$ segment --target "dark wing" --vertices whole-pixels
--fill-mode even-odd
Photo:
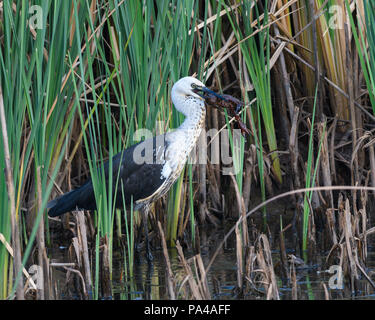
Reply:
[[[123,208],[123,199],[126,205],[130,205],[131,201],[134,203],[138,200],[145,199],[152,195],[162,186],[166,179],[162,176],[162,172],[165,161],[165,152],[168,145],[165,139],[165,135],[161,135],[145,141],[130,148],[125,150],[122,154],[120,153],[115,156],[113,160],[113,167],[120,168],[119,178],[117,183],[116,202],[116,207]],[[117,178],[118,170],[113,176],[114,181]],[[124,194],[125,199],[122,198]]]
[[[162,176],[162,172],[165,158],[165,151],[168,146],[164,134],[150,139],[148,139],[132,146],[115,155],[112,159],[112,192],[116,199],[116,208],[123,208],[123,204],[130,205],[132,198],[134,203],[138,200],[146,198],[154,194],[165,181],[165,177]],[[71,191],[58,198],[48,202],[49,216],[57,216],[69,211],[80,209],[92,210],[96,209],[96,202],[91,178],[79,188]],[[109,179],[109,160],[103,164],[107,189],[108,191]]]

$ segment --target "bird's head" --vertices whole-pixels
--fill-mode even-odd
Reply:
[[[194,77],[189,76],[180,79],[176,82],[172,88],[171,97],[176,109],[186,115],[193,111],[195,111],[190,108],[204,108],[204,98],[203,94],[209,90],[203,83]]]

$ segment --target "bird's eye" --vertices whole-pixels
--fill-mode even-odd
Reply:
[[[198,87],[197,84],[193,83],[192,82],[191,86],[194,90],[195,89]]]

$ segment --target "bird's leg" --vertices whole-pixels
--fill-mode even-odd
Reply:
[[[136,253],[137,253],[136,256],[137,261],[139,262],[140,260],[139,255],[140,257],[141,245],[140,247],[142,235],[143,228],[144,230],[142,223],[143,225],[143,214],[141,214],[142,224],[138,226],[137,227],[137,235],[135,240],[135,244],[134,245]]]
[[[150,207],[147,203],[147,205],[145,205],[142,211],[143,215],[143,221],[145,237],[146,247],[146,257],[149,264],[152,263],[153,257],[150,248],[150,244],[148,234],[148,217],[150,209]]]
[[[146,276],[144,283],[144,290],[143,288],[144,295],[144,299],[146,300],[150,300],[152,296],[151,294],[152,284],[151,278],[152,278],[154,267],[152,263],[148,263],[147,269]]]

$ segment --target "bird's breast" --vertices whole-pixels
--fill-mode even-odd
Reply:
[[[162,175],[163,178],[169,177],[171,175],[177,179],[181,172],[187,160],[189,155],[196,144],[202,131],[204,123],[204,114],[196,118],[192,125],[188,127],[181,127],[174,132],[169,135],[169,144],[166,155],[165,164],[163,168]]]
[[[165,143],[159,151],[158,147],[155,149],[157,161],[163,166],[160,172],[160,180],[164,180],[163,184],[153,194],[146,198],[137,201],[138,203],[149,202],[153,202],[167,193],[170,188],[179,177],[185,165],[190,153],[196,144],[204,126],[205,114],[204,110],[202,110],[195,115],[188,117],[180,127],[172,132],[167,133],[163,138]]]

